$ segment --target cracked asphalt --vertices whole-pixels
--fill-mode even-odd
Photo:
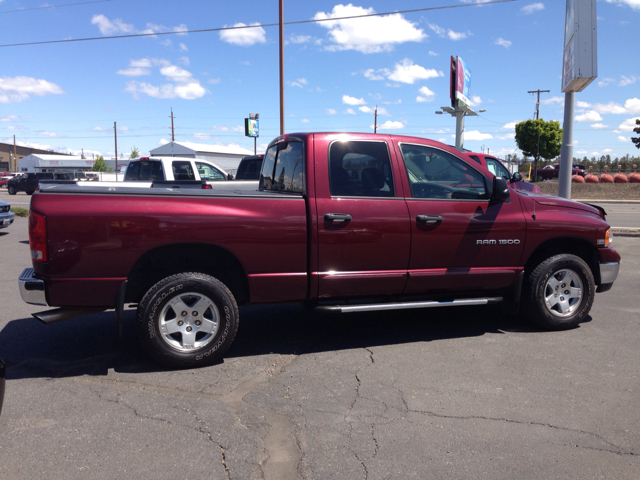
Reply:
[[[618,280],[611,291],[597,295],[589,321],[568,332],[544,332],[488,307],[353,314],[319,314],[294,305],[241,308],[239,333],[224,362],[205,369],[170,371],[146,358],[134,334],[134,310],[127,310],[122,341],[112,311],[45,326],[29,316],[40,308],[21,302],[16,279],[29,260],[26,219],[20,218],[8,229],[0,231],[0,245],[3,273],[0,283],[0,355],[8,366],[7,392],[0,422],[0,478],[131,479],[495,479],[586,478],[635,479],[640,478],[640,258],[638,238],[615,238],[615,247],[624,257]]]

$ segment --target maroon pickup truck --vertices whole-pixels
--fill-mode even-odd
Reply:
[[[239,320],[238,305],[299,302],[312,308],[348,312],[493,304],[502,303],[514,310],[523,304],[522,313],[546,329],[572,328],[587,317],[596,293],[610,289],[619,272],[620,256],[610,245],[610,230],[602,208],[555,197],[512,190],[506,181],[447,145],[421,138],[355,133],[303,133],[282,135],[271,142],[265,154],[258,186],[225,184],[212,190],[78,186],[68,183],[42,185],[31,201],[29,233],[33,267],[25,270],[18,281],[25,302],[59,307],[33,315],[46,323],[113,308],[120,322],[125,304],[137,305],[137,329],[142,344],[150,355],[165,365],[183,367],[206,365],[220,359],[235,337]]]

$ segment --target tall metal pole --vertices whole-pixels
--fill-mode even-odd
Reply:
[[[573,120],[574,112],[575,92],[567,92],[565,95],[565,104],[563,130],[563,135],[561,151],[561,156],[559,174],[559,196],[567,199],[571,199],[571,183],[573,155]]]
[[[14,153],[13,157],[14,165],[15,169],[12,171],[17,172],[18,170],[18,162],[16,144],[16,137],[17,136],[13,135],[14,145]]]
[[[175,140],[174,131],[174,118],[172,110],[172,107],[171,109],[171,122],[172,138],[172,142],[176,141]]]
[[[374,116],[374,134],[378,133],[377,132],[377,104],[376,106]]]
[[[457,150],[462,151],[464,140],[464,118],[465,114],[464,110],[460,109],[456,109],[455,113],[456,121],[456,142],[455,146]]]
[[[117,139],[117,132],[116,123],[114,120],[114,129],[115,149],[115,164],[116,178],[116,182],[118,178],[117,171],[118,173],[118,158]]]
[[[279,46],[280,90],[280,133],[282,136],[285,132],[285,116],[284,93],[284,23],[283,4],[283,0],[279,0]]]

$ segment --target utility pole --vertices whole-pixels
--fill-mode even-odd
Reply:
[[[172,142],[176,141],[175,140],[174,129],[174,118],[172,108],[171,109],[171,124],[172,138]]]
[[[283,0],[279,0],[279,62],[280,84],[280,135],[285,134],[285,123],[284,100],[284,25]]]
[[[538,120],[539,116],[540,97],[540,93],[548,93],[551,91],[549,90],[539,90],[539,89],[535,91],[528,91],[529,94],[532,94],[537,93],[536,112],[536,120]]]
[[[115,164],[116,178],[116,182],[117,180],[118,162],[118,158],[117,139],[117,130],[116,123],[114,120],[114,130],[115,150]]]
[[[12,171],[17,172],[18,170],[18,162],[16,144],[16,139],[15,135],[13,135],[14,145],[14,152],[13,156],[14,164],[15,169]]]
[[[378,133],[377,132],[377,104],[376,106],[374,116],[374,134]]]

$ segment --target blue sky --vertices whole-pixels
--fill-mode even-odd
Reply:
[[[517,1],[475,7],[476,0],[374,0],[350,2],[284,0],[285,22],[435,7],[458,7],[361,19],[285,26],[285,131],[373,131],[373,111],[377,105],[379,132],[419,136],[454,144],[455,119],[434,112],[449,103],[449,56],[460,55],[472,72],[470,93],[476,109],[487,109],[478,117],[466,118],[465,148],[500,155],[519,153],[514,138],[514,123],[535,117],[535,97],[527,91],[551,90],[541,95],[540,118],[563,121],[564,101],[561,84],[565,0]],[[253,151],[253,140],[244,137],[243,120],[250,113],[260,113],[259,150],[279,134],[278,28],[265,26],[249,29],[22,46],[0,46],[0,141],[37,147],[72,153],[114,155],[113,124],[117,121],[119,153],[128,153],[135,144],[143,154],[172,138],[170,112],[173,107],[176,140],[225,145],[236,144]],[[0,44],[6,44],[213,28],[278,23],[278,1],[157,0],[0,0]],[[637,37],[640,25],[640,0],[598,0],[597,5],[598,27],[598,78],[582,92],[576,94],[574,133],[574,157],[639,155],[630,139],[636,118],[640,118],[640,67]]]

